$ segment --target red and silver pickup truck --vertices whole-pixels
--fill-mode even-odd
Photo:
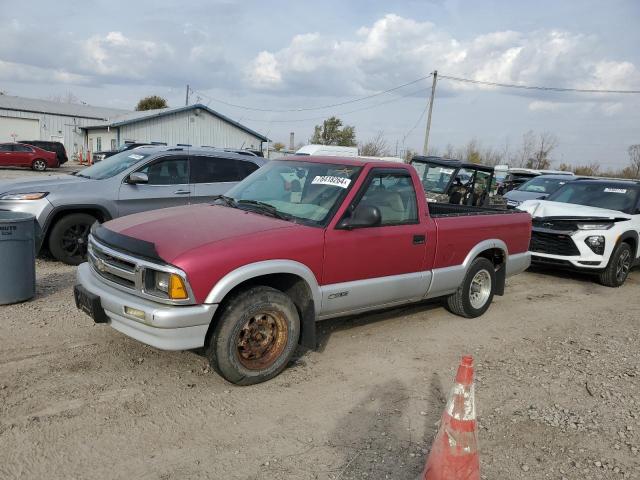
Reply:
[[[307,156],[271,161],[212,203],[172,208],[123,217],[93,227],[89,240],[88,261],[78,267],[75,304],[99,323],[107,323],[120,332],[159,349],[178,350],[205,347],[212,367],[230,382],[246,385],[271,379],[285,368],[297,345],[316,348],[316,321],[440,297],[452,313],[470,318],[484,314],[495,295],[503,295],[506,277],[525,271],[530,263],[531,216],[527,213],[428,202],[415,168],[404,164],[348,158]]]

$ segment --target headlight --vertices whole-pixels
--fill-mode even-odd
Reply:
[[[605,236],[590,236],[585,239],[585,242],[594,253],[601,255],[604,253],[605,243]]]
[[[150,269],[146,269],[144,273],[144,288],[146,293],[173,300],[184,300],[189,298],[184,279],[180,275],[173,273],[159,271]]]
[[[0,195],[0,200],[38,200],[43,198],[48,195],[48,192],[33,192],[29,193],[7,193]]]
[[[607,230],[613,227],[614,223],[578,223],[576,227],[580,230]]]

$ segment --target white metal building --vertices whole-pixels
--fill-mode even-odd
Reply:
[[[210,146],[237,149],[244,148],[262,150],[262,142],[268,141],[266,137],[238,123],[202,104],[145,111],[137,111],[114,117],[107,121],[96,123],[82,127],[87,132],[88,146],[93,151],[107,150],[116,145],[120,146],[126,142],[160,142],[172,145]]]
[[[268,141],[266,137],[202,104],[145,111],[131,111],[98,107],[81,104],[72,104],[4,95],[0,95],[0,142],[27,140],[38,140],[59,141],[63,143],[70,157],[81,149],[93,151],[114,150],[128,141],[141,142],[159,142],[171,145],[181,144],[230,148],[262,149],[262,142]]]
[[[126,110],[97,107],[81,104],[73,104],[5,95],[0,95],[0,142],[27,140],[37,140],[58,141],[64,144],[69,157],[86,143],[86,133],[82,127],[104,121],[116,116],[126,114]]]

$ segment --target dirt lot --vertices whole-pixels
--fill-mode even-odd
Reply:
[[[51,478],[376,479],[414,479],[421,470],[461,354],[472,353],[477,361],[476,397],[479,420],[483,479],[640,479],[640,271],[633,272],[624,288],[607,289],[584,277],[540,271],[526,273],[510,280],[504,297],[497,297],[486,316],[469,321],[448,314],[437,302],[322,323],[321,351],[302,353],[283,374],[268,383],[251,387],[233,387],[211,372],[200,352],[160,352],[129,339],[106,326],[97,326],[72,306],[73,268],[39,258],[36,299],[22,304],[0,307],[0,478]]]

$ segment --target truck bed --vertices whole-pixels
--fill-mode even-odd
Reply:
[[[428,207],[430,215],[435,218],[468,216],[487,215],[502,215],[506,214],[523,213],[518,210],[497,209],[485,207],[478,207],[445,203],[429,202]]]

